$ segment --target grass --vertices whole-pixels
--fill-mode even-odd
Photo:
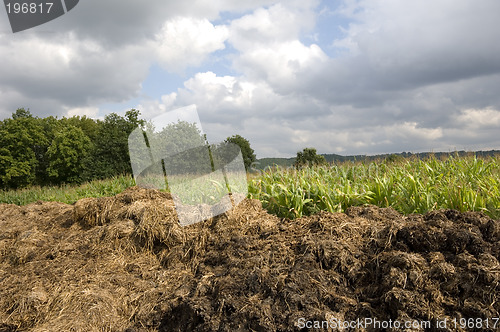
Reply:
[[[137,184],[131,175],[122,175],[108,179],[91,181],[78,186],[74,185],[48,186],[43,187],[37,186],[14,190],[0,190],[0,203],[23,205],[38,201],[56,201],[71,204],[82,198],[89,197],[98,197],[113,196]],[[222,173],[212,173],[202,177],[191,175],[180,176],[173,179],[169,182],[169,186],[175,186],[175,192],[184,203],[189,204],[193,204],[200,202],[208,204],[214,204],[218,202],[222,196],[228,192]],[[236,188],[232,188],[242,192],[246,185],[245,180],[245,176],[243,173],[243,182],[240,174],[230,174],[231,179]],[[155,177],[141,178],[143,184],[154,184],[154,187],[160,188],[165,185],[163,176],[160,180],[156,175]]]
[[[342,212],[352,205],[372,204],[382,207],[392,207],[404,214],[423,213],[434,209],[447,208],[462,211],[481,211],[495,219],[500,219],[500,157],[484,159],[473,157],[450,157],[441,161],[434,158],[361,163],[346,162],[342,164],[301,169],[300,170],[277,168],[249,177],[248,184],[249,197],[259,199],[268,211],[281,217],[294,218],[313,214],[321,210],[333,212]],[[92,197],[112,196],[135,184],[133,177],[124,175],[107,180],[94,181],[78,186],[65,185],[58,187],[34,187],[18,190],[0,191],[0,203],[9,203],[22,205],[37,201],[57,201],[71,204],[81,198]]]
[[[97,197],[112,196],[121,192],[127,188],[135,185],[134,179],[130,176],[126,175],[122,175],[105,180],[95,180],[78,186],[74,185],[48,186],[44,187],[36,186],[14,190],[0,190],[0,203],[6,203],[19,205],[23,205],[38,201],[56,201],[71,204],[84,197]]]

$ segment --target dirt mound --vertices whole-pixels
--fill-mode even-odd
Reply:
[[[73,205],[39,202],[24,206],[0,205],[0,331],[287,331],[333,329],[335,323],[359,321],[367,318],[381,322],[410,321],[431,322],[431,327],[407,327],[406,331],[450,331],[495,330],[492,326],[500,313],[499,289],[500,285],[500,220],[492,220],[480,213],[461,213],[451,210],[434,211],[425,215],[403,216],[391,209],[383,209],[370,206],[350,208],[345,214],[320,213],[314,216],[294,220],[280,219],[265,212],[257,200],[245,200],[234,210],[203,222],[184,227],[179,226],[173,203],[169,194],[133,187],[114,197],[81,200]],[[382,330],[374,325],[357,325],[344,330]],[[470,318],[474,318],[474,325],[460,325]],[[384,326],[387,331],[406,330]],[[446,319],[447,327],[436,325]]]

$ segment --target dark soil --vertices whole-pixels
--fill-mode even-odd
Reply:
[[[245,200],[234,210],[206,221],[185,227],[179,226],[171,197],[166,193],[134,187],[114,197],[82,200],[73,205],[59,203],[39,202],[24,206],[0,204],[0,331],[268,331],[333,330],[333,322],[348,322],[370,318],[380,321],[431,321],[430,327],[406,329],[365,325],[344,329],[348,331],[496,331],[493,325],[500,316],[500,220],[493,220],[480,213],[440,210],[421,215],[402,216],[397,211],[370,206],[350,208],[345,214],[322,213],[294,220],[280,219],[264,211],[257,200]],[[463,327],[460,323],[472,318],[475,324]],[[448,326],[439,328],[436,323],[445,319]],[[304,327],[306,320],[311,328]]]

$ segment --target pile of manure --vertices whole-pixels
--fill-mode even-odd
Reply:
[[[322,213],[293,220],[281,219],[266,212],[258,201],[246,199],[231,211],[205,221],[184,227],[179,225],[172,198],[168,193],[133,187],[114,197],[82,199],[73,205],[51,202],[38,202],[23,206],[0,204],[0,331],[300,331],[333,330],[334,324],[369,319],[381,322],[408,321],[431,322],[429,326],[413,326],[406,331],[495,331],[492,325],[500,314],[500,220],[493,220],[478,212],[459,213],[453,210],[440,210],[421,215],[404,216],[392,209],[370,206],[352,207],[344,213]],[[345,328],[346,331],[380,331],[379,327],[368,325]],[[473,328],[459,324],[474,318]],[[385,327],[385,331],[405,331],[401,328]],[[436,325],[446,319],[447,327]]]

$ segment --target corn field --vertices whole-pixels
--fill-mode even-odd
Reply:
[[[422,213],[435,209],[454,209],[460,211],[481,211],[495,219],[500,218],[500,173],[499,158],[481,159],[474,157],[450,157],[444,161],[431,158],[424,160],[405,160],[397,162],[347,163],[336,165],[305,168],[299,170],[278,168],[264,172],[259,176],[250,180],[249,189],[249,197],[261,200],[265,209],[281,217],[294,218],[313,214],[321,210],[333,212],[344,212],[349,206],[371,204],[381,207],[392,207],[403,214]]]

